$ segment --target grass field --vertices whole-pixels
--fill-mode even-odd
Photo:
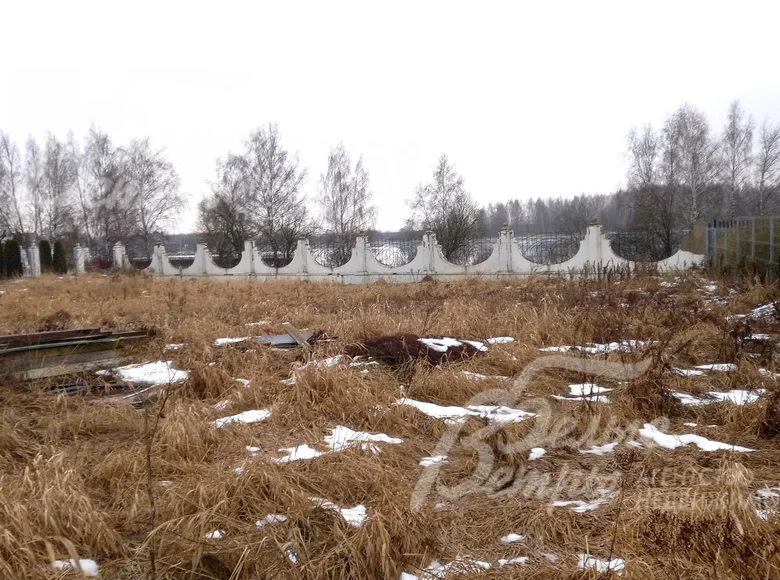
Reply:
[[[533,279],[355,286],[306,283],[217,282],[125,276],[0,281],[0,334],[35,331],[54,319],[69,327],[101,326],[115,330],[145,329],[152,338],[131,352],[137,362],[169,361],[189,378],[161,389],[142,407],[93,394],[67,396],[46,391],[47,382],[29,385],[0,381],[0,578],[71,578],[96,574],[105,579],[414,578],[642,578],[780,578],[780,418],[775,361],[780,325],[774,306],[751,312],[780,298],[778,288],[749,282],[710,281],[699,272],[661,278],[650,276],[603,280]],[[392,365],[348,357],[376,337],[401,334],[480,341],[455,355]],[[248,340],[216,345],[215,340],[283,332],[283,322],[339,338],[303,349],[277,350]],[[569,360],[545,369],[544,358]],[[441,354],[442,343],[433,342],[427,351]]]

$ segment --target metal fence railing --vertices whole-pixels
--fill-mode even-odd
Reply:
[[[736,218],[731,220],[715,220],[708,225],[706,239],[706,251],[708,259],[713,266],[721,268],[736,268],[754,272],[759,275],[764,276],[770,281],[776,281],[780,272],[780,255],[777,251],[780,247],[780,217],[749,216]]]
[[[584,235],[561,233],[547,232],[545,233],[523,233],[514,235],[516,242],[523,256],[531,262],[538,264],[551,265],[563,263],[576,255],[580,247],[580,242],[584,239]]]
[[[621,230],[607,234],[612,251],[619,257],[636,262],[657,262],[670,257],[678,251],[683,239],[688,235],[689,229],[666,231],[639,229],[629,229]]]

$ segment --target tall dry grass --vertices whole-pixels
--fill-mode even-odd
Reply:
[[[51,569],[51,559],[91,558],[99,562],[103,579],[148,578],[150,546],[155,548],[158,579],[313,578],[392,578],[427,567],[433,557],[445,562],[468,556],[495,564],[499,558],[530,557],[528,563],[469,573],[484,578],[591,578],[597,573],[576,568],[577,553],[626,558],[625,578],[780,578],[778,518],[759,519],[752,496],[759,487],[780,485],[780,443],[761,434],[769,397],[744,407],[723,403],[692,407],[681,405],[671,391],[695,394],[739,388],[778,389],[776,379],[758,370],[774,368],[778,322],[726,318],[779,297],[778,288],[754,282],[717,283],[714,293],[699,273],[660,278],[649,276],[600,280],[550,278],[399,285],[340,286],[335,284],[222,282],[119,276],[26,280],[0,283],[0,333],[36,331],[55,312],[68,312],[70,325],[147,330],[152,338],[132,351],[138,360],[167,360],[191,373],[188,381],[171,389],[163,409],[159,398],[148,403],[150,414],[161,416],[149,453],[156,515],[151,524],[143,408],[111,403],[96,395],[68,396],[46,393],[42,384],[5,383],[0,391],[0,577],[24,580],[75,576]],[[646,341],[640,352],[593,355],[611,361],[653,358],[651,371],[624,385],[568,371],[547,371],[535,377],[516,406],[531,411],[544,402],[551,413],[548,434],[535,434],[535,419],[493,428],[474,416],[463,424],[460,443],[453,447],[439,474],[440,486],[418,512],[411,509],[412,495],[422,470],[419,459],[432,455],[446,428],[444,422],[395,403],[401,395],[442,405],[465,405],[481,391],[508,388],[511,378],[538,356],[540,347],[626,340]],[[437,367],[416,363],[400,369],[378,366],[297,367],[341,352],[364,339],[395,333],[470,338],[513,336],[515,343],[492,346],[488,353]],[[667,417],[666,433],[691,433],[755,449],[752,453],[704,452],[690,446],[674,450],[621,445],[605,456],[580,453],[581,448],[617,441],[627,429],[661,417]],[[275,464],[280,449],[304,444],[325,452],[324,437],[336,425],[403,438],[403,445],[379,444],[379,455],[356,447],[308,460]],[[310,356],[300,351],[272,349],[248,342],[217,348],[215,338],[283,332],[283,322],[340,337],[337,342],[318,344]],[[480,491],[448,499],[446,490],[469,480],[479,462],[479,443],[491,452],[494,464]],[[609,404],[553,399],[568,392],[567,385],[590,380],[613,389]],[[332,510],[313,505],[311,497],[326,498],[342,507],[367,506],[368,520],[354,528]],[[270,409],[271,417],[261,423],[213,428],[212,420],[251,409]],[[714,362],[737,362],[738,371],[695,377],[676,376],[670,369]],[[597,500],[603,483],[612,491],[596,509],[580,513],[550,506],[551,500]],[[747,344],[749,333],[770,333],[770,344]],[[513,532],[527,535],[523,542],[502,545],[498,538]],[[541,459],[528,460],[531,440],[548,451]],[[269,514],[285,514],[287,521],[255,526]],[[462,374],[464,369],[492,377],[481,380]],[[165,350],[168,343],[185,343],[181,350]],[[206,537],[216,529],[225,533],[219,540]],[[295,375],[295,385],[279,382]]]

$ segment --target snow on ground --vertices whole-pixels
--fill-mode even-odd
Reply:
[[[324,439],[327,445],[334,451],[339,451],[357,445],[366,450],[371,450],[375,453],[379,453],[379,448],[372,443],[378,442],[394,444],[399,444],[404,442],[399,438],[394,438],[382,433],[376,434],[355,431],[343,426],[337,426],[331,430],[331,435],[325,436]]]
[[[165,384],[182,382],[188,379],[189,375],[187,371],[175,369],[171,365],[173,361],[158,361],[154,362],[123,366],[108,370],[102,370],[95,372],[99,375],[104,376],[113,375],[126,382],[139,386],[153,386]]]
[[[486,339],[487,343],[492,345],[497,344],[505,344],[512,343],[516,340],[512,337],[494,337]]]
[[[488,350],[484,343],[477,341],[457,339],[446,337],[441,338],[418,338],[419,342],[424,343],[427,347],[440,352],[446,352],[451,348],[456,348],[468,344],[480,351],[484,352]]]
[[[233,378],[234,381],[238,382],[243,385],[241,386],[248,387],[249,387],[251,383],[251,381],[247,379],[241,378]]]
[[[420,462],[420,466],[426,467],[443,462],[447,459],[447,456],[437,455],[439,456],[424,457]]]
[[[283,514],[269,514],[262,519],[255,522],[256,527],[262,527],[269,524],[277,523],[281,523],[287,521],[287,516]]]
[[[578,350],[590,354],[605,354],[613,352],[631,352],[645,345],[644,341],[632,340],[625,340],[618,342],[613,342],[601,344],[597,343],[587,343],[581,346],[572,346],[568,345],[544,347],[539,349],[542,352],[568,352],[571,350]]]
[[[222,538],[225,534],[226,533],[222,530],[213,530],[213,531],[206,533],[204,536],[205,539],[210,539],[217,540]]]
[[[697,397],[689,394],[678,392],[672,392],[672,395],[678,399],[683,405],[698,406],[721,402],[730,402],[736,405],[743,405],[755,402],[767,392],[762,389],[756,389],[752,391],[737,389],[733,389],[725,392],[711,391],[707,393],[708,398]]]
[[[423,413],[431,417],[443,419],[447,421],[462,421],[469,416],[475,416],[491,421],[506,423],[511,422],[517,422],[536,415],[534,413],[526,412],[521,410],[503,406],[471,405],[467,407],[451,406],[443,406],[407,398],[398,399],[395,404],[415,407]]]
[[[676,435],[665,434],[650,424],[645,424],[643,428],[639,430],[639,434],[643,437],[655,441],[658,445],[667,449],[673,449],[693,443],[704,451],[708,451],[729,450],[741,452],[747,452],[752,451],[752,449],[711,440],[704,437],[692,434]]]
[[[238,343],[244,342],[250,339],[252,337],[234,337],[232,338],[217,338],[214,343],[215,346],[221,346]]]
[[[320,370],[332,367],[336,365],[346,358],[342,355],[337,355],[326,359],[312,360],[298,367],[294,372],[312,368],[316,370]],[[287,379],[281,380],[281,383],[288,385],[296,385],[296,377],[294,373],[291,377]]]
[[[580,384],[569,384],[570,396],[582,397],[586,397],[602,393],[610,392],[614,389],[611,389],[599,386],[593,383],[584,383]]]
[[[172,344],[168,344],[165,346],[165,350],[178,350],[184,347],[184,343],[170,343]]]
[[[367,517],[366,509],[364,505],[360,504],[352,508],[342,508],[330,501],[322,498],[308,498],[313,502],[315,506],[324,509],[329,509],[339,513],[347,523],[354,527],[358,527],[364,522]]]
[[[621,575],[625,567],[625,561],[621,558],[615,558],[607,561],[591,557],[586,554],[579,554],[578,568],[583,569],[594,569],[598,572],[614,571],[616,574]]]
[[[617,442],[608,443],[604,445],[600,446],[593,445],[590,449],[582,449],[578,451],[582,454],[592,454],[600,456],[613,452],[614,448],[620,443],[616,441]]]
[[[697,365],[695,369],[699,369],[707,371],[728,372],[732,372],[737,370],[737,365],[732,363],[712,363],[714,364]]]
[[[98,565],[94,560],[88,559],[80,559],[77,561],[73,559],[67,560],[56,560],[52,562],[52,566],[59,571],[74,570],[78,570],[80,569],[84,576],[91,577],[99,577],[99,569]]]
[[[531,461],[539,459],[545,455],[546,454],[546,450],[542,448],[536,447],[537,448],[532,448],[529,455],[528,460]]]
[[[552,395],[553,398],[557,400],[570,401],[587,401],[601,403],[609,403],[608,397],[599,395],[595,396],[590,396],[574,397],[568,396]]]
[[[245,424],[259,422],[268,418],[271,414],[270,410],[259,409],[257,410],[250,410],[218,419],[212,422],[215,427],[220,428],[228,424],[235,423],[243,423]]]
[[[470,371],[465,371],[461,371],[462,375],[472,379],[479,380],[493,379],[504,380],[509,380],[512,378],[510,377],[494,375],[490,376]]]
[[[704,371],[695,369],[688,369],[673,367],[672,370],[673,373],[680,376],[689,376],[687,377],[696,376],[703,376],[706,374]]]
[[[516,557],[509,559],[498,559],[497,563],[498,567],[502,567],[506,565],[525,565],[529,559],[529,557]]]
[[[504,544],[516,543],[525,539],[525,535],[521,534],[513,533],[504,536],[500,538],[500,542]]]
[[[285,448],[278,450],[287,454],[282,457],[273,459],[274,462],[281,463],[299,460],[316,458],[327,453],[336,452],[352,447],[359,447],[365,450],[370,450],[376,454],[380,452],[380,448],[376,443],[383,443],[398,444],[403,443],[402,439],[394,438],[382,433],[374,434],[363,432],[355,431],[343,426],[337,426],[331,429],[331,434],[324,437],[324,441],[329,447],[329,451],[320,451],[305,444],[290,448]]]
[[[748,318],[756,320],[771,320],[774,316],[776,311],[774,303],[770,303],[757,307],[747,314],[738,314],[727,317],[727,320]]]

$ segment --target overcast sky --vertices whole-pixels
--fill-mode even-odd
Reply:
[[[70,128],[81,138],[93,122],[120,142],[149,135],[155,147],[165,148],[178,169],[193,207],[179,224],[179,232],[194,226],[194,205],[208,189],[216,158],[238,149],[252,128],[277,121],[285,147],[297,153],[310,174],[304,191],[313,197],[330,148],[341,140],[354,157],[362,153],[370,174],[381,230],[401,227],[414,186],[429,177],[438,157],[445,152],[464,177],[467,188],[482,203],[517,198],[611,192],[625,182],[625,139],[630,126],[660,122],[686,100],[706,112],[714,129],[721,130],[729,102],[737,97],[755,118],[780,121],[779,2],[455,2],[335,2],[171,2],[159,1],[108,2],[5,0],[2,10],[0,89],[0,126],[22,146],[29,133],[42,138],[47,129],[64,138]]]

